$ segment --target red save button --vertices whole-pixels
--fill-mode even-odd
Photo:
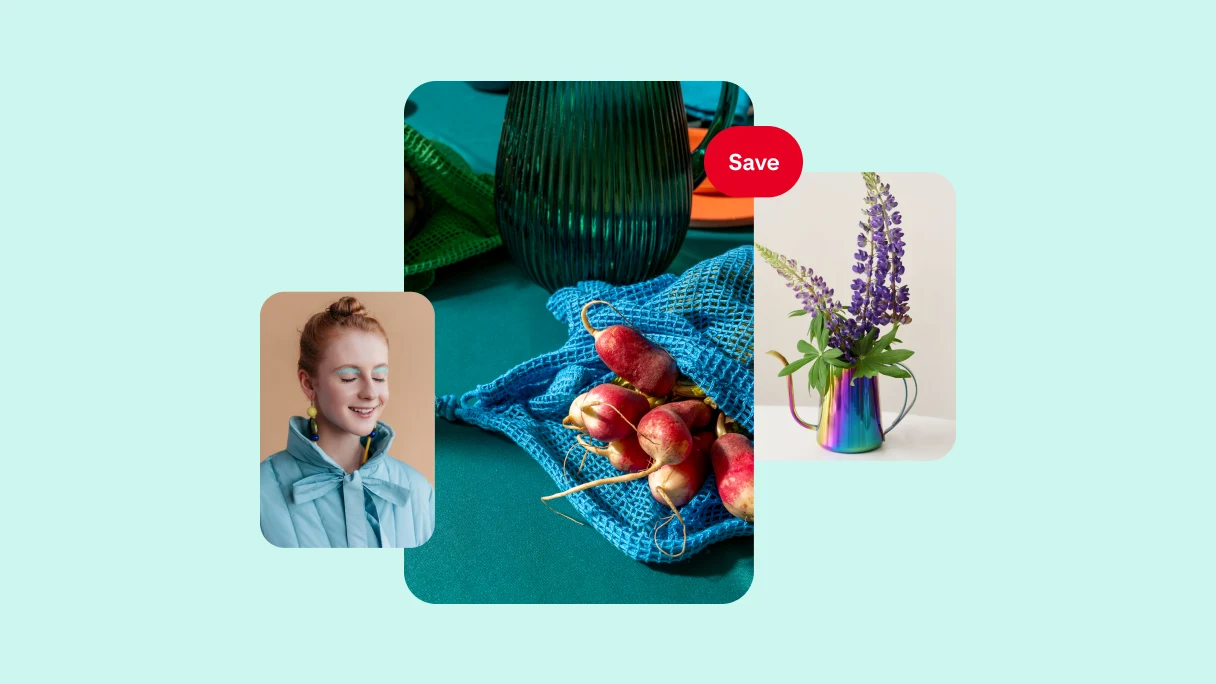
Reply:
[[[739,197],[773,197],[783,194],[795,185],[802,171],[803,159],[800,147],[792,135],[780,128],[771,126],[737,126],[720,131],[711,141],[706,151],[705,166],[708,179],[718,191],[725,195]]]

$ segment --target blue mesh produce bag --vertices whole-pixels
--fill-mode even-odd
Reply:
[[[598,298],[612,303],[639,330],[674,356],[682,373],[695,381],[718,406],[749,432],[754,431],[753,322],[754,267],[752,247],[744,246],[698,264],[678,277],[666,274],[646,282],[622,287],[592,280],[555,292],[546,307],[569,327],[569,341],[559,349],[521,364],[496,380],[464,394],[436,397],[436,413],[450,421],[460,420],[508,436],[537,460],[555,482],[554,493],[588,481],[620,475],[603,456],[589,455],[581,472],[577,472],[584,450],[574,448],[564,471],[562,461],[578,434],[561,424],[576,396],[616,377],[598,358],[593,339],[582,326],[580,312],[585,303]],[[670,508],[653,500],[645,478],[625,483],[605,485],[565,497],[587,521],[621,551],[638,560],[661,563],[684,560],[717,541],[754,534],[754,525],[732,516],[722,505],[712,471],[703,487],[689,503],[679,509],[687,525],[687,549],[675,559],[655,547],[655,528],[670,515]],[[657,542],[670,553],[679,553],[684,536],[678,521],[673,520],[658,532]],[[596,329],[626,322],[608,306],[596,305],[587,312]],[[537,496],[538,514],[550,514]]]

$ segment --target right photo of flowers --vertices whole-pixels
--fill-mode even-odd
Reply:
[[[755,310],[756,453],[766,460],[935,460],[948,454],[955,440],[955,197],[951,184],[937,173],[804,173],[796,187],[786,194],[758,203],[755,235],[757,255]]]

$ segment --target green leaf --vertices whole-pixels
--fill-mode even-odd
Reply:
[[[815,360],[813,357],[805,357],[795,361],[786,366],[779,372],[777,377],[783,377],[791,374],[807,364]]]
[[[854,382],[856,379],[872,377],[878,373],[877,369],[877,365],[873,363],[869,358],[858,358],[854,373]]]
[[[876,335],[877,329],[872,329],[859,339],[855,355],[859,357],[863,356],[868,353],[872,349]]]
[[[787,317],[793,317],[806,315],[809,313],[804,309],[801,309],[790,312]]]
[[[901,340],[897,338],[893,340],[893,343],[902,343],[902,340]]]
[[[891,364],[901,362],[907,360],[915,353],[910,350],[902,349],[900,350],[889,350],[874,354],[870,354],[867,359],[877,364]]]
[[[824,328],[824,319],[822,315],[817,315],[813,320],[810,326],[809,338],[813,339],[818,339]]]
[[[837,358],[833,358],[821,357],[823,361],[833,367],[838,368],[847,368],[852,367],[852,364],[846,362],[841,359]]]
[[[829,331],[826,326],[821,326],[816,337],[820,349],[827,349],[828,345]],[[822,319],[822,316],[818,317]]]
[[[880,352],[888,348],[890,344],[894,341],[898,328],[898,325],[894,325],[890,331],[876,342],[873,347],[865,352],[867,354],[876,352]]]
[[[911,377],[908,372],[896,366],[885,365],[878,367],[878,372],[891,377],[898,378],[906,378]]]
[[[804,340],[799,340],[797,344],[797,349],[804,354],[813,358],[818,356],[819,353],[811,344]]]
[[[826,391],[828,380],[828,375],[827,366],[822,363],[816,363],[812,368],[810,373],[811,377],[811,383],[819,393],[822,396]]]
[[[820,355],[826,359],[833,359],[838,358],[842,355],[842,351],[836,348],[829,348]]]

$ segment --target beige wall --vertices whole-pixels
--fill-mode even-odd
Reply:
[[[905,284],[909,286],[912,323],[900,329],[901,346],[917,352],[907,363],[920,381],[920,397],[911,413],[954,420],[955,416],[955,198],[953,188],[943,176],[929,173],[879,173],[899,203],[907,245]],[[853,259],[866,190],[860,173],[804,173],[795,187],[782,196],[756,201],[756,241],[799,262],[823,276],[845,306],[850,302]],[[787,318],[789,312],[800,307],[783,279],[767,264],[756,259],[756,404],[767,405],[786,404],[785,382],[775,377],[781,364],[764,353],[773,348],[793,360],[797,339],[805,338],[809,317]],[[885,410],[898,412],[903,394],[902,381],[882,376],[881,394]],[[815,400],[806,394],[806,370],[795,375],[798,405],[814,406]]]
[[[355,296],[385,328],[390,342],[390,395],[381,420],[392,427],[396,435],[389,454],[417,469],[434,485],[434,312],[429,300],[416,293],[390,292],[386,293],[279,293],[269,298],[261,309],[261,433],[260,458],[264,459],[286,447],[288,417],[305,415],[308,403],[301,390],[297,377],[300,332],[310,316],[323,310],[342,296]]]

